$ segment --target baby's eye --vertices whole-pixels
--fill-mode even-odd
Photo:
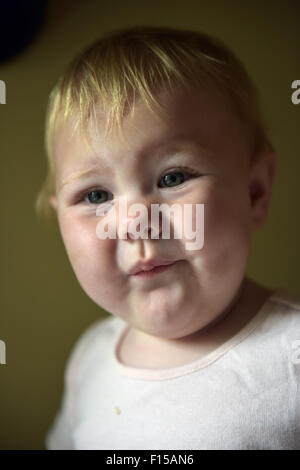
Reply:
[[[172,187],[177,186],[185,182],[186,180],[195,175],[192,171],[173,171],[175,172],[170,172],[164,175],[161,179],[159,183],[160,188],[161,187]]]
[[[107,191],[103,190],[93,190],[89,192],[84,196],[84,201],[93,204],[100,204],[106,202],[109,198],[109,194]]]

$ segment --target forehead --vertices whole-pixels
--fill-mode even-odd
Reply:
[[[122,156],[134,159],[137,155],[148,154],[153,149],[161,149],[179,146],[186,147],[198,145],[202,149],[212,156],[222,155],[224,159],[228,156],[247,152],[246,133],[229,99],[217,90],[192,91],[188,92],[178,89],[171,94],[164,91],[157,94],[156,98],[162,108],[163,112],[160,116],[154,115],[146,104],[140,98],[135,102],[133,114],[127,115],[122,120],[124,140],[117,128],[106,139],[104,134],[106,121],[106,117],[100,105],[95,108],[95,114],[86,127],[89,144],[78,131],[74,133],[75,118],[69,119],[57,132],[54,139],[54,155],[58,174],[64,178],[69,170],[86,171],[91,164],[99,162],[109,165]]]

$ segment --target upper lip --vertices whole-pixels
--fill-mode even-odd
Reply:
[[[144,261],[139,261],[129,270],[129,274],[132,275],[136,274],[136,273],[144,271],[148,271],[158,266],[174,264],[177,260],[178,259],[173,260],[159,259],[150,259],[152,260]]]

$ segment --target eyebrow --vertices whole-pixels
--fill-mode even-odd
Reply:
[[[155,154],[156,158],[161,158],[164,154],[168,154],[168,156],[171,152],[188,151],[195,150],[196,148],[203,151],[206,154],[210,153],[207,148],[205,148],[196,142],[188,140],[190,141],[173,141],[165,143],[159,143],[155,145],[151,145],[150,148],[145,150],[141,152],[141,159],[142,161],[144,156],[146,158],[150,153]],[[105,166],[100,167],[98,166],[86,169],[73,172],[68,177],[64,179],[60,185],[60,189],[66,185],[83,178],[89,175],[98,174],[103,172],[112,173],[111,167]]]
[[[95,167],[94,167],[83,170],[73,172],[73,173],[63,180],[61,184],[60,183],[60,188],[72,182],[82,178],[88,175],[98,173],[99,171],[99,169]]]
[[[165,155],[167,156],[171,153],[176,153],[186,151],[193,151],[198,150],[201,154],[202,158],[205,157],[212,157],[213,155],[212,150],[205,146],[193,136],[190,136],[189,134],[181,137],[170,140],[166,142],[164,141],[162,142],[160,141],[154,144],[150,144],[146,149],[141,152],[141,157],[146,158],[152,154],[154,154],[156,158],[160,158]]]

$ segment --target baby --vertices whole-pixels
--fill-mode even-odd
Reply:
[[[83,334],[74,346],[65,370],[65,389],[61,407],[46,438],[46,448],[54,449],[300,449],[300,300],[283,289],[270,290],[245,276],[252,232],[263,224],[267,217],[276,167],[276,157],[261,120],[256,90],[239,60],[219,41],[202,33],[168,28],[134,27],[109,33],[93,44],[71,63],[51,94],[47,115],[46,132],[49,173],[36,203],[40,214],[55,210],[64,245],[78,281],[89,297],[113,316],[93,323]]]

